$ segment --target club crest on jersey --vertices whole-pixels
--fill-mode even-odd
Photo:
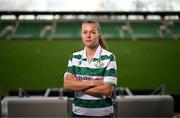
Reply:
[[[103,61],[100,59],[98,59],[95,65],[97,68],[102,68],[104,65],[104,63],[100,61]]]
[[[79,63],[80,66],[82,64],[82,60],[80,60]]]

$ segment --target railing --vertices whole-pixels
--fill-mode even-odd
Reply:
[[[126,96],[131,96],[136,95],[127,87],[117,87],[113,90],[112,97],[113,98],[115,99],[117,95],[118,96],[123,96],[128,95]],[[50,97],[52,95],[57,97],[61,97],[60,98],[66,95],[63,94],[66,93],[63,88],[63,87],[60,88],[47,88],[43,96],[46,97]],[[165,95],[165,84],[163,84],[161,85],[154,90],[154,91],[149,94],[150,95]],[[21,97],[30,97],[30,96],[27,91],[22,88],[18,88],[18,96]],[[74,92],[70,93],[70,94],[74,94],[72,93]],[[38,95],[41,96],[43,95]]]

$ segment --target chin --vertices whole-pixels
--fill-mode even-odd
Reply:
[[[86,45],[86,47],[90,48],[94,48],[98,46],[96,45],[90,44],[92,45]]]

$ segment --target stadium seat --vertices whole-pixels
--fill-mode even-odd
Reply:
[[[101,23],[101,28],[102,34],[105,39],[119,39],[120,37],[119,29],[121,25],[118,21],[117,23],[115,22],[116,23],[108,22],[101,22],[100,25]]]
[[[131,118],[135,117],[139,118],[140,117],[148,117],[165,118],[172,118],[173,116],[173,99],[171,96],[167,95],[136,95],[134,96],[117,96],[116,100],[115,98],[116,117],[121,117],[123,118],[126,117],[128,118],[133,117]]]
[[[137,22],[131,22],[131,26],[133,31],[133,35],[137,38],[135,39],[149,39],[158,38],[156,39],[160,38],[159,32],[157,31],[159,31],[159,27],[160,23],[158,22],[147,22],[143,21],[145,22],[141,22],[135,21]]]
[[[72,21],[68,22],[62,21],[61,22],[57,22],[56,25],[56,29],[54,33],[50,36],[50,39],[73,39],[80,38],[80,34],[81,24],[78,24],[81,22]]]
[[[2,100],[3,110],[3,116],[12,117],[68,117],[68,110],[67,112],[68,106],[68,101],[67,97],[39,97],[35,96],[37,97],[6,97]]]
[[[52,24],[51,23],[51,21],[46,21],[45,20],[43,21],[39,20],[35,21],[37,20],[30,21],[32,20],[28,20],[26,21],[24,20],[19,22],[19,26],[17,27],[16,31],[11,37],[11,38],[16,39],[33,39],[38,38],[36,39],[40,38],[41,29],[42,31],[43,29],[46,25]]]
[[[179,29],[180,25],[180,22],[176,22],[178,21],[174,22],[174,23],[171,29],[173,36],[173,38],[177,40],[178,39],[180,39],[180,27]]]
[[[0,23],[0,37],[1,39],[5,38],[20,39],[51,39],[80,39],[80,37],[81,21],[76,21],[68,20],[70,21],[62,20],[57,21],[37,20],[18,20],[18,22],[14,21],[7,21],[1,20]],[[157,21],[151,21],[153,20],[145,21],[140,21],[134,20],[136,21],[129,21],[128,23],[124,21],[102,21],[100,22],[101,26],[102,36],[106,39],[169,39],[173,38],[175,39],[179,39],[180,35],[179,26],[180,28],[180,23],[177,21],[172,21],[172,24],[164,23],[159,20]]]
[[[15,25],[15,21],[13,20],[0,20],[0,38],[3,38],[1,39],[6,38],[7,38],[7,36],[11,35],[12,31],[13,33],[13,28]]]

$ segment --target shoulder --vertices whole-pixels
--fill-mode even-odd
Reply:
[[[70,60],[72,60],[74,58],[80,59],[82,55],[83,51],[82,49],[81,51],[79,51],[75,52],[70,55]]]
[[[106,57],[106,59],[109,59],[111,61],[116,61],[116,59],[115,55],[111,52],[107,50],[103,49],[102,50],[101,57]]]
[[[80,51],[75,52],[71,55],[82,55],[83,51],[84,50],[80,50]]]
[[[111,52],[107,50],[103,49],[102,50],[102,54],[100,55],[105,56],[116,58],[115,57],[115,55]]]

